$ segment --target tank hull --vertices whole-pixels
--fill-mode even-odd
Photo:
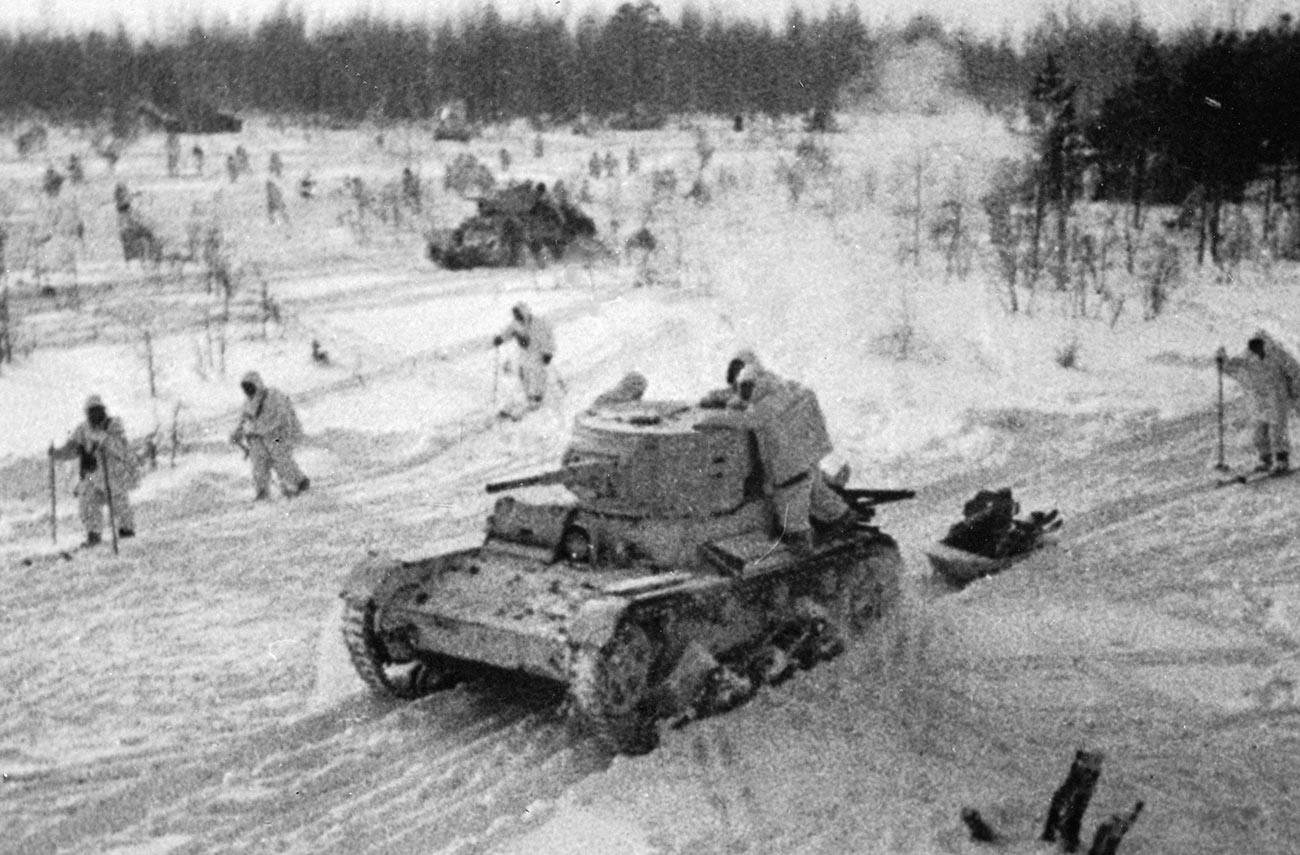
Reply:
[[[352,610],[373,609],[375,641],[386,658],[463,679],[486,671],[511,673],[564,685],[573,697],[575,709],[603,730],[627,729],[627,719],[672,717],[697,700],[698,686],[682,689],[677,678],[682,662],[693,657],[747,675],[781,638],[804,635],[816,619],[825,638],[846,639],[855,632],[854,619],[870,619],[887,608],[896,591],[901,563],[895,542],[875,530],[823,541],[811,555],[799,556],[768,537],[742,534],[707,543],[690,564],[671,571],[640,562],[596,572],[582,564],[553,559],[540,549],[490,541],[477,549],[411,562],[371,560],[358,567],[343,594]],[[608,655],[626,627],[636,627],[653,649],[635,709],[620,717],[600,713],[601,699],[579,698],[591,659]],[[375,652],[349,642],[358,670]],[[370,678],[371,687],[382,694],[408,695]],[[863,591],[868,602],[853,602],[853,592]]]

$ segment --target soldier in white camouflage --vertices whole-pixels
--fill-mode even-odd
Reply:
[[[549,323],[533,314],[527,304],[519,302],[512,309],[512,322],[493,338],[493,346],[498,347],[512,339],[519,347],[518,374],[528,409],[535,409],[540,406],[545,397],[549,368],[555,352],[554,334]]]
[[[49,456],[57,460],[78,459],[80,479],[75,492],[78,498],[79,515],[86,533],[85,546],[93,546],[102,542],[103,508],[110,503],[119,538],[129,538],[135,535],[134,515],[128,492],[138,487],[140,478],[139,463],[127,440],[124,425],[120,418],[109,416],[100,395],[90,395],[85,404],[86,421],[78,425],[63,445],[49,448]]]
[[[305,492],[310,486],[310,479],[302,473],[293,456],[294,449],[302,436],[302,428],[293,404],[285,392],[266,386],[257,371],[249,371],[241,380],[240,386],[246,397],[239,424],[230,436],[230,442],[244,449],[250,461],[255,490],[254,501],[268,500],[271,472],[276,475],[286,496],[292,497]]]
[[[853,513],[846,502],[831,488],[819,463],[832,449],[822,412],[814,392],[798,383],[780,377],[764,368],[752,350],[741,350],[729,362],[727,372],[728,387],[712,391],[700,401],[701,406],[743,411],[756,436],[772,512],[774,534],[779,535],[795,553],[805,554],[811,550],[813,528],[828,529],[852,519]]]
[[[1235,380],[1251,395],[1255,419],[1254,444],[1260,460],[1255,470],[1262,473],[1284,474],[1290,471],[1289,415],[1291,410],[1300,408],[1300,365],[1288,351],[1264,330],[1257,330],[1247,342],[1247,349],[1240,355],[1229,357],[1223,347],[1216,354],[1216,361],[1225,375]]]

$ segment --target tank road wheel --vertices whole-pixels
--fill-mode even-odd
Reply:
[[[456,682],[454,674],[424,659],[418,658],[411,650],[403,650],[397,639],[391,639],[386,643],[379,624],[377,604],[372,600],[359,601],[346,599],[345,603],[342,630],[343,638],[357,672],[370,689],[381,696],[403,699],[414,699],[452,686]]]
[[[579,721],[613,744],[620,751],[632,754],[644,753],[654,748],[656,737],[650,703],[652,674],[658,652],[655,644],[644,629],[634,624],[623,624],[602,648],[582,648],[575,655],[569,691],[575,714]]]
[[[849,636],[859,635],[891,609],[898,598],[902,568],[902,560],[898,549],[892,545],[869,545],[842,576],[836,612],[838,621]]]

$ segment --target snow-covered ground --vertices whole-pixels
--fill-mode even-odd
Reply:
[[[1112,269],[1112,289],[1127,301],[1112,324],[1110,302],[1078,318],[1066,296],[1040,291],[1027,314],[1008,315],[990,265],[956,279],[928,244],[919,267],[898,263],[919,163],[927,205],[960,184],[972,209],[995,159],[1017,145],[993,118],[957,109],[939,117],[864,112],[823,141],[835,170],[812,180],[796,205],[776,176],[802,137],[789,129],[703,126],[714,153],[703,173],[712,201],[651,203],[650,172],[674,168],[684,194],[701,162],[695,129],[589,137],[544,133],[545,157],[533,158],[533,133],[503,128],[467,147],[497,171],[500,148],[513,154],[509,175],[582,186],[591,152],[640,153],[640,172],[584,181],[601,234],[625,237],[645,222],[661,239],[651,260],[451,274],[422,260],[421,228],[455,223],[466,207],[441,189],[442,169],[464,146],[434,142],[418,129],[308,133],[255,122],[239,137],[207,139],[207,175],[166,178],[161,138],[141,139],[111,174],[96,162],[75,196],[88,230],[79,254],[80,307],[70,305],[68,273],[53,275],[58,297],[38,297],[29,270],[10,269],[20,340],[35,346],[0,376],[0,767],[6,851],[147,854],[214,852],[627,853],[974,852],[957,815],[971,805],[1011,839],[1006,851],[1048,851],[1035,834],[1076,747],[1103,749],[1106,763],[1085,831],[1141,798],[1148,806],[1121,851],[1294,853],[1300,827],[1294,760],[1300,756],[1300,590],[1293,482],[1215,491],[1215,347],[1238,349],[1259,325],[1300,343],[1300,274],[1292,266],[1247,267],[1230,283],[1192,269],[1159,318],[1143,320],[1137,282]],[[652,397],[692,397],[719,384],[728,356],[743,345],[819,392],[838,448],[862,485],[917,487],[918,500],[884,508],[881,522],[904,546],[909,582],[903,606],[857,648],[726,715],[668,731],[650,756],[612,759],[564,728],[554,695],[472,685],[403,706],[366,698],[338,638],[337,592],[348,568],[371,548],[416,555],[475,539],[489,506],[482,483],[556,461],[575,412],[630,369],[645,373]],[[164,454],[137,494],[139,536],[114,557],[106,549],[65,562],[19,560],[50,548],[45,447],[71,430],[89,393],[100,393],[136,438],[159,427]],[[236,303],[255,301],[259,274],[282,309],[282,324],[240,320],[225,328],[224,358],[213,340],[219,303],[196,276],[151,278],[119,261],[110,202],[114,181],[126,180],[166,233],[180,236],[195,204],[222,222],[245,276]],[[1066,520],[1058,545],[957,594],[934,584],[920,549],[946,529],[976,488],[1012,485],[1025,510],[1058,507]],[[315,488],[300,500],[253,506],[245,461],[223,444],[240,402],[237,378],[251,368],[296,398],[308,437],[299,457]],[[549,403],[519,424],[484,425],[518,390],[489,341],[521,299],[555,323],[559,346]],[[395,228],[374,221],[364,242],[345,222],[344,175],[391,183],[410,163],[436,199],[422,221]],[[312,202],[291,196],[289,226],[264,225],[264,164],[273,150],[286,160],[286,184],[310,170],[323,190]],[[5,161],[0,168],[13,221],[47,217],[33,199],[44,162]],[[1244,408],[1229,385],[1228,454],[1235,464],[1249,463]],[[59,545],[80,539],[68,470],[59,472]],[[255,172],[232,185],[217,167],[237,143],[250,151]],[[55,134],[50,162],[87,147],[72,135]],[[151,331],[157,396],[150,397],[142,330]],[[310,359],[313,338],[331,354],[329,366]],[[185,453],[169,459],[173,419]]]

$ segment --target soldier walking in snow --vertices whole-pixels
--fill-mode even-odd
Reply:
[[[134,517],[128,493],[138,486],[140,476],[138,462],[128,443],[122,419],[108,415],[100,395],[90,395],[85,404],[86,421],[78,425],[63,446],[49,448],[48,455],[56,460],[78,459],[80,479],[75,492],[79,501],[79,515],[86,532],[85,546],[92,546],[102,542],[103,506],[111,502],[110,510],[120,538],[129,538],[135,535]]]
[[[286,496],[291,497],[305,492],[311,483],[293,459],[294,448],[302,436],[302,428],[292,402],[284,392],[266,386],[257,371],[249,371],[242,379],[240,384],[246,398],[239,424],[231,434],[230,441],[244,450],[250,460],[255,490],[254,502],[268,499],[271,472],[275,473]]]
[[[519,347],[518,374],[526,400],[526,408],[530,410],[540,406],[545,396],[549,367],[555,352],[554,334],[549,323],[533,314],[525,303],[519,302],[512,309],[512,321],[493,340],[494,347],[498,347],[512,338]]]
[[[1254,471],[1284,474],[1290,471],[1289,458],[1290,446],[1288,426],[1289,411],[1300,406],[1300,365],[1277,341],[1260,329],[1248,340],[1246,352],[1230,358],[1222,347],[1216,352],[1216,361],[1225,375],[1237,381],[1251,396],[1255,419],[1254,444],[1260,460]]]

